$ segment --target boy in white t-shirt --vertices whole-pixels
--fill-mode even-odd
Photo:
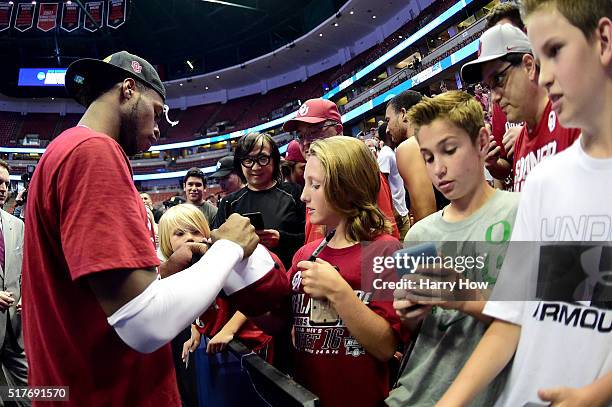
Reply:
[[[540,64],[539,83],[546,89],[562,126],[582,128],[582,137],[569,148],[537,166],[525,183],[512,237],[512,241],[597,241],[610,242],[612,237],[612,3],[608,0],[523,0],[529,37]],[[503,406],[547,405],[563,407],[578,406],[607,406],[612,404],[612,311],[603,306],[545,301],[524,302],[492,301],[485,306],[485,314],[496,318],[451,387],[439,402],[438,406],[467,405],[514,358],[508,382],[496,405]],[[522,259],[507,256],[495,290],[510,290],[520,283],[517,273],[521,272]],[[532,266],[526,272],[537,273]]]

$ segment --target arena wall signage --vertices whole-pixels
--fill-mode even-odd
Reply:
[[[31,29],[34,25],[34,18],[37,17],[36,29],[47,33],[57,28],[59,19],[59,25],[65,32],[72,32],[82,28],[92,33],[105,26],[116,29],[123,25],[127,18],[127,7],[129,0],[100,0],[85,2],[84,6],[91,18],[87,15],[77,3],[61,2],[17,3],[13,4],[6,2],[0,2],[0,32],[13,28],[18,31],[25,32]],[[60,3],[61,5],[61,17],[60,14]]]
[[[116,29],[125,23],[126,19],[126,0],[109,0],[108,6],[107,19],[106,26]]]
[[[32,28],[34,19],[35,5],[28,3],[20,3],[17,5],[17,9],[14,28],[19,31],[24,32]]]
[[[71,32],[76,30],[80,28],[81,14],[81,9],[77,4],[72,4],[64,3],[63,6],[61,23],[61,27],[64,31]]]
[[[59,7],[58,3],[41,3],[39,9],[37,28],[45,32],[47,32],[57,27],[57,19],[58,15]]]
[[[9,3],[2,3],[0,6],[0,32],[6,30],[11,27],[12,19],[12,14],[14,5]]]
[[[90,18],[85,13],[83,26],[85,30],[92,32],[98,30],[98,28],[103,26],[104,22],[104,3],[101,1],[94,1],[85,3],[85,7],[86,11],[90,14],[92,18]]]

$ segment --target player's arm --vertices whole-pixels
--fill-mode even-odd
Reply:
[[[396,155],[398,169],[410,197],[411,208],[416,222],[435,212],[437,208],[433,187],[426,170],[425,164],[421,154],[420,149],[415,137],[412,137],[404,142],[397,148]]]
[[[481,339],[473,353],[453,383],[441,399],[436,405],[437,407],[464,406],[470,405],[471,401],[497,376],[513,357],[518,345],[521,330],[521,326],[499,320],[494,320]]]
[[[170,258],[160,264],[159,269],[159,273],[162,279],[168,277],[181,271],[188,267],[192,261],[194,255],[202,256],[206,253],[208,246],[202,243],[188,243],[184,244],[170,256]]]
[[[274,263],[268,252],[261,246],[257,246],[258,238],[247,218],[234,214],[228,221],[212,234],[215,242],[199,261],[181,272],[160,280],[156,279],[156,275],[153,270],[115,270],[92,274],[85,277],[98,301],[108,318],[109,323],[126,344],[138,351],[145,353],[152,352],[167,343],[208,308],[222,288],[234,292],[239,288],[235,284],[247,285],[273,268]],[[243,256],[249,258],[242,262]]]

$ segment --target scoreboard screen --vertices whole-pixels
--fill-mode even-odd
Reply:
[[[21,68],[19,71],[18,86],[28,86],[47,87],[51,86],[56,87],[64,86],[66,70],[66,68]]]

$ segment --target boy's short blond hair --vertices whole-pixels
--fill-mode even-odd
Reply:
[[[522,0],[521,4],[523,15],[523,19],[526,20],[530,14],[543,8],[554,8],[560,12],[570,23],[578,28],[582,31],[586,38],[590,39],[598,25],[600,19],[604,17],[612,19],[612,1],[608,0]]]
[[[417,137],[420,127],[431,124],[435,120],[441,118],[446,119],[457,127],[463,129],[469,136],[474,145],[478,138],[480,131],[484,126],[484,113],[480,104],[474,97],[465,92],[455,90],[444,93],[431,98],[426,97],[420,102],[411,108],[407,115],[410,121],[416,128]]]

